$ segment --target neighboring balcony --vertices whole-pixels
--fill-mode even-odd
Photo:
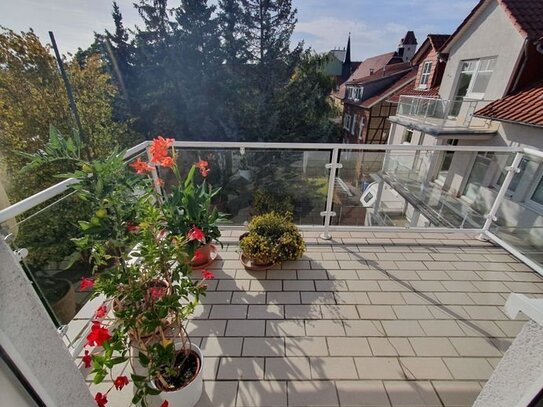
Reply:
[[[477,135],[477,139],[491,138],[497,129],[496,125],[492,121],[474,117],[474,113],[491,102],[487,100],[459,99],[454,99],[450,100],[438,98],[432,98],[417,96],[405,96],[400,96],[397,112],[395,116],[390,117],[390,121],[407,127],[422,131],[435,136],[448,136],[455,133]]]

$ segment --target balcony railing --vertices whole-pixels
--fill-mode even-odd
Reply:
[[[507,198],[512,185],[530,190],[539,181],[528,175],[515,175],[523,160],[533,167],[542,165],[543,153],[533,150],[509,147],[378,145],[182,142],[174,143],[178,151],[178,164],[183,172],[200,159],[207,159],[212,169],[207,181],[222,188],[214,203],[224,212],[230,214],[230,223],[223,225],[224,229],[241,228],[256,214],[272,210],[290,211],[302,230],[321,231],[321,239],[332,239],[336,230],[406,230],[443,232],[466,231],[495,241],[543,275],[543,250],[543,214],[531,209],[528,215],[526,205]],[[55,246],[61,244],[64,249],[77,234],[73,219],[61,217],[58,222],[65,222],[67,227],[58,227],[50,221],[77,197],[69,192],[72,180],[66,180],[0,211],[0,231],[19,255],[28,274],[59,325],[73,316],[60,315],[49,301],[45,281],[52,277],[76,282],[91,271],[82,266],[67,273],[63,269],[64,262]],[[143,143],[128,151],[127,160],[146,153],[149,143]],[[174,180],[166,170],[158,175],[165,181],[163,192],[167,193]],[[87,299],[84,294],[75,292],[76,306],[80,309]],[[29,238],[40,228],[39,238]]]
[[[489,128],[490,124],[487,121],[474,118],[474,113],[490,102],[486,100],[477,100],[461,99],[450,100],[417,96],[407,96],[400,96],[400,98],[396,115],[428,125],[441,128]]]

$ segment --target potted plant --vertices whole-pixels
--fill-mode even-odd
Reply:
[[[39,288],[43,294],[44,297],[50,305],[60,324],[66,324],[71,321],[76,314],[76,300],[75,291],[72,284],[69,280],[61,278],[51,277],[43,275],[36,275],[36,280]]]
[[[205,268],[216,258],[217,250],[213,242],[219,242],[221,234],[217,223],[226,221],[226,215],[212,205],[212,199],[220,192],[220,188],[214,188],[206,182],[206,178],[211,170],[207,161],[201,160],[191,167],[185,179],[182,178],[176,164],[170,167],[176,179],[178,187],[173,189],[172,193],[165,198],[161,204],[166,215],[169,229],[178,234],[185,235],[192,233],[193,238],[189,244],[191,250],[194,254],[191,260],[193,268]],[[173,148],[171,152],[173,162],[177,162],[175,151]],[[196,176],[200,177],[201,182],[197,183]],[[160,157],[155,158],[152,150],[152,161]]]
[[[245,268],[254,270],[270,268],[274,263],[299,259],[305,250],[305,244],[302,236],[297,228],[293,223],[290,213],[282,214],[275,212],[265,214],[254,217],[248,225],[248,232],[240,237],[241,261]]]
[[[97,309],[85,347],[101,346],[104,352],[93,354],[86,348],[82,363],[92,370],[94,384],[102,382],[114,366],[130,360],[135,374],[115,378],[112,387],[105,393],[97,393],[95,397],[98,406],[106,406],[107,394],[114,388],[121,390],[131,379],[135,388],[132,403],[147,407],[151,397],[159,398],[160,406],[193,406],[199,398],[202,390],[203,353],[189,340],[184,323],[193,311],[207,286],[202,281],[214,277],[207,270],[202,271],[202,280],[193,279],[190,262],[196,249],[204,239],[199,228],[194,225],[186,232],[172,229],[176,198],[185,196],[185,189],[200,190],[199,199],[208,202],[207,189],[201,191],[193,179],[196,166],[192,167],[189,178],[176,187],[170,196],[163,196],[154,186],[150,175],[157,167],[170,168],[179,176],[171,148],[173,139],[156,138],[151,144],[152,162],[145,162],[139,158],[130,164],[130,171],[122,160],[123,154],[115,152],[104,159],[87,162],[79,157],[79,141],[58,136],[34,159],[32,166],[48,160],[66,159],[75,160],[79,169],[68,176],[78,178],[79,182],[73,186],[79,198],[91,202],[94,211],[90,219],[78,222],[82,233],[74,240],[80,252],[87,252],[94,271],[100,271],[94,279],[83,278],[80,289],[94,288],[94,295],[104,294],[113,308],[114,322],[110,327],[101,322],[109,308],[106,303]],[[208,224],[211,231],[214,225]]]

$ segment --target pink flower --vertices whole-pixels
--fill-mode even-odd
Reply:
[[[192,262],[196,262],[197,263],[205,259],[205,257],[201,251],[202,250],[197,249],[194,254],[194,256],[192,260]]]
[[[213,273],[207,270],[202,270],[202,278],[205,280],[214,279],[215,277]]]
[[[143,161],[138,157],[135,162],[133,162],[130,166],[135,169],[138,174],[144,174],[148,172],[152,172],[153,171],[153,167],[148,164],[149,163]]]
[[[199,162],[194,165],[199,169],[201,175],[206,178],[208,174],[209,174],[210,170],[208,167],[208,162],[204,160],[200,160]]]
[[[114,381],[114,385],[117,390],[122,390],[123,387],[129,383],[129,381],[127,377],[125,376],[118,376]]]
[[[149,288],[149,293],[152,299],[156,301],[157,300],[158,300],[164,296],[167,290],[166,288],[162,287],[151,287],[153,288]]]
[[[106,405],[108,401],[105,394],[103,394],[100,392],[98,392],[95,396],[95,400],[97,404],[98,407],[106,407]]]
[[[205,235],[203,231],[197,227],[193,225],[192,229],[189,231],[187,237],[189,241],[194,240],[196,240],[204,242],[205,240]]]
[[[130,233],[135,233],[140,231],[140,227],[137,225],[131,222],[130,222],[128,223],[127,224],[127,231]]]
[[[169,403],[166,399],[160,406],[161,407],[169,407]]]
[[[88,288],[92,288],[94,285],[94,280],[91,280],[93,279],[83,277],[80,284],[80,291],[83,291],[87,289]]]
[[[86,338],[87,342],[84,346],[94,346],[92,345],[101,346],[105,342],[111,338],[110,332],[107,328],[102,326],[98,321],[93,321],[93,325],[89,334]]]
[[[82,362],[84,363],[84,367],[86,368],[90,368],[91,366],[92,359],[88,350],[85,350],[84,356],[82,358]]]
[[[104,317],[107,313],[107,308],[105,305],[101,305],[96,311],[95,314],[95,318],[97,318],[99,319]]]

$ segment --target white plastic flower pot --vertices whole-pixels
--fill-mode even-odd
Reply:
[[[199,400],[201,396],[203,388],[203,375],[204,361],[203,354],[199,347],[192,343],[191,344],[191,348],[198,356],[200,360],[200,368],[196,375],[190,383],[178,390],[172,391],[163,391],[157,396],[150,398],[151,403],[150,404],[151,407],[160,407],[164,401],[168,401],[170,407],[194,407]],[[150,386],[156,388],[156,385],[152,382]],[[176,343],[176,348],[180,349],[181,344],[179,344],[179,348]]]

